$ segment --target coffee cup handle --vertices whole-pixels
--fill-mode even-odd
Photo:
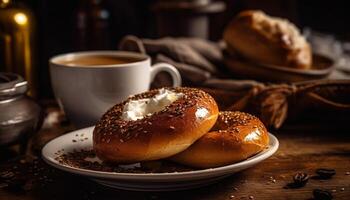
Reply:
[[[153,81],[153,80],[158,73],[162,71],[168,72],[171,76],[173,80],[173,87],[177,87],[181,86],[182,81],[181,76],[178,70],[173,66],[169,64],[165,63],[157,63],[151,67],[151,81]]]

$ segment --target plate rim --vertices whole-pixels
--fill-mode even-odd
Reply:
[[[311,76],[315,77],[316,76],[324,76],[329,74],[334,70],[335,66],[335,61],[331,58],[328,56],[320,54],[316,53],[312,54],[313,59],[317,58],[326,60],[330,63],[327,68],[319,69],[303,69],[293,68],[282,66],[264,63],[258,63],[250,61],[239,59],[234,59],[228,56],[225,57],[225,60],[229,62],[236,61],[234,62],[244,63],[248,64],[250,68],[257,68],[262,67],[268,70],[274,70],[279,72],[288,73],[295,74],[293,75]],[[312,63],[313,66],[317,63]]]
[[[54,158],[50,157],[47,149],[56,141],[60,138],[65,137],[70,137],[67,135],[74,135],[78,132],[85,131],[93,130],[94,126],[81,129],[70,132],[55,138],[46,143],[41,152],[42,157],[45,162],[51,166],[64,171],[67,172],[84,176],[87,176],[91,178],[116,179],[139,180],[156,180],[160,178],[172,177],[173,178],[185,178],[190,175],[192,179],[193,178],[198,177],[209,176],[213,174],[224,174],[230,171],[235,168],[241,168],[245,166],[250,166],[260,162],[270,157],[278,150],[279,146],[279,141],[274,135],[269,132],[268,133],[270,141],[268,150],[266,150],[257,154],[252,157],[242,161],[228,165],[212,168],[193,170],[195,171],[176,172],[154,173],[130,173],[110,172],[98,171],[86,169],[79,168],[61,164],[57,162]]]

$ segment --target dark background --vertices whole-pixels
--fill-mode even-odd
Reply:
[[[41,98],[52,97],[52,92],[49,85],[48,64],[48,60],[51,56],[62,53],[73,51],[95,49],[116,49],[119,40],[124,36],[128,34],[132,34],[140,37],[157,38],[155,14],[151,9],[156,0],[28,0],[22,2],[32,9],[36,17],[37,23],[38,60],[39,70],[39,89]],[[270,15],[283,17],[287,18],[296,24],[299,28],[308,27],[318,31],[333,34],[341,40],[350,40],[350,26],[348,22],[350,18],[350,13],[348,10],[347,1],[293,0],[224,0],[227,5],[226,11],[218,14],[214,14],[210,16],[210,39],[215,41],[220,40],[223,29],[230,19],[240,11],[246,9],[261,9]],[[79,13],[85,10],[89,10],[88,4],[97,2],[100,9],[104,10],[108,13],[108,17],[98,25],[97,29],[101,29],[100,32],[88,31],[83,32],[79,24]]]

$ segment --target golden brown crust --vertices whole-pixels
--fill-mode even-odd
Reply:
[[[96,153],[99,158],[105,161],[117,163],[131,163],[150,160],[155,160],[165,158],[171,156],[184,150],[202,136],[210,130],[215,123],[218,115],[218,108],[214,99],[208,94],[201,90],[190,88],[166,88],[177,93],[182,93],[184,95],[161,111],[136,121],[126,121],[121,119],[122,111],[125,104],[130,100],[154,97],[160,90],[154,90],[133,96],[121,103],[116,105],[106,112],[96,126],[93,135],[93,146]],[[196,117],[196,112],[200,109],[204,109],[208,110],[208,115],[203,118]]]
[[[288,21],[284,19],[268,16],[261,11],[250,10],[241,12],[238,16],[234,18],[226,28],[223,37],[228,47],[228,51],[233,51],[250,60],[261,63],[304,69],[310,69],[312,62],[312,54],[310,46],[303,36],[299,32],[298,28]]]
[[[220,112],[217,121],[212,130],[212,131],[206,134],[184,151],[172,157],[171,160],[183,164],[194,167],[203,168],[218,167],[244,160],[268,147],[269,139],[267,131],[262,122],[257,118],[249,114],[241,112],[230,112]]]

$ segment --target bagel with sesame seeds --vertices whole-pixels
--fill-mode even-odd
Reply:
[[[246,113],[235,111],[237,112],[224,111],[226,112],[220,112],[217,120],[212,130],[203,136],[192,145],[184,151],[170,158],[172,161],[189,166],[199,168],[205,168],[218,167],[234,163],[248,158],[258,153],[268,147],[269,141],[268,133],[263,123],[255,116]]]
[[[219,114],[218,107],[214,99],[207,93],[199,89],[179,87],[180,88],[165,88],[153,90],[130,97],[126,100],[114,106],[105,113],[96,125],[93,132],[93,148],[96,154],[102,161],[119,164],[124,164],[163,159],[170,157],[185,150],[206,133],[213,127]]]

